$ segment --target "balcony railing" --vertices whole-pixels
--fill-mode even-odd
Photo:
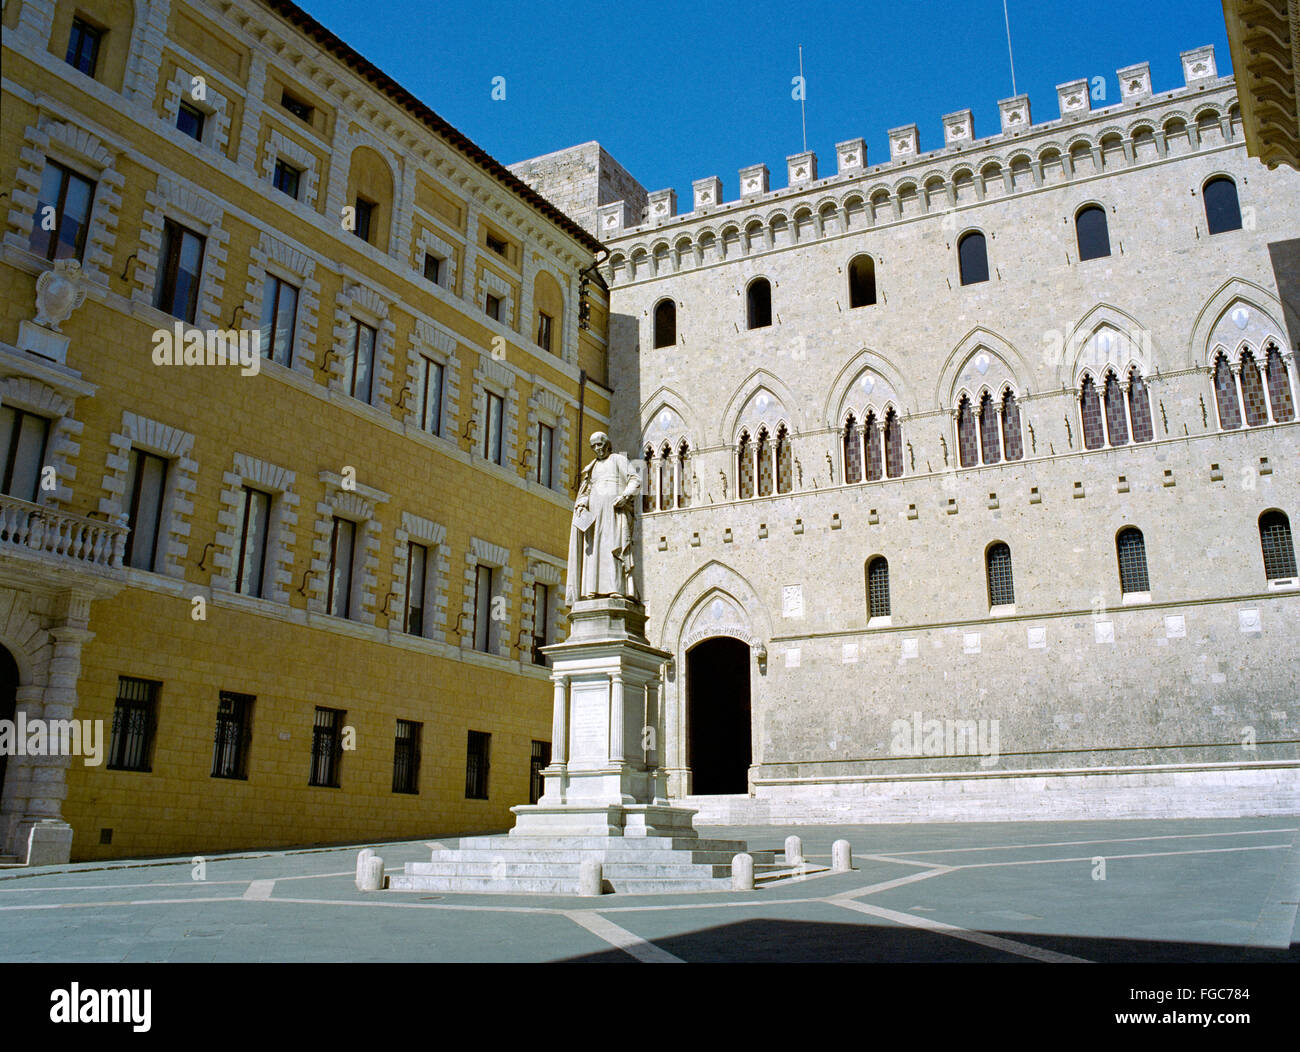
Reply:
[[[107,568],[122,567],[127,530],[126,526],[69,514],[0,494],[0,551],[17,547],[48,553],[60,559]]]

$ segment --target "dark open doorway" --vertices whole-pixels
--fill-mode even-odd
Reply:
[[[748,769],[751,763],[750,650],[749,645],[735,638],[717,637],[700,643],[687,652],[687,762],[692,772],[692,793],[700,795],[748,793]]]
[[[0,645],[0,720],[14,720],[16,708],[16,693],[19,682],[19,672],[16,663],[8,650]],[[0,801],[3,801],[5,776],[8,756],[5,752],[0,752]]]

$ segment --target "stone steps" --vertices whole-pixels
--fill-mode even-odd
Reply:
[[[681,862],[730,866],[738,851],[641,852],[627,849],[591,850],[553,850],[541,848],[505,851],[480,848],[471,850],[459,849],[446,849],[434,852],[430,861],[434,863],[471,865],[504,862],[508,864],[564,864],[577,865],[589,858],[599,858],[605,865],[624,864],[660,864]],[[776,853],[772,851],[751,852],[756,867],[776,864]]]
[[[458,842],[459,849],[521,850],[534,849],[542,845],[549,849],[576,850],[604,850],[620,843],[639,851],[673,851],[686,850],[709,851],[730,851],[733,855],[747,850],[744,841],[680,837],[654,837],[553,836],[539,837],[506,835],[475,836],[460,838]]]
[[[579,893],[577,872],[572,876],[532,877],[507,879],[479,876],[423,876],[395,875],[389,878],[389,890],[402,891],[465,893],[469,892],[509,894],[548,894],[572,896]],[[605,878],[605,891],[626,894],[659,894],[701,891],[726,891],[731,889],[731,877],[719,878],[698,877],[665,879],[626,877],[615,881]]]

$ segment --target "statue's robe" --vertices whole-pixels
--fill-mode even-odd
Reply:
[[[571,531],[566,589],[566,601],[569,606],[582,597],[618,595],[635,598],[633,575],[633,533],[634,505],[623,511],[614,510],[616,502],[624,496],[635,497],[640,491],[639,475],[630,467],[626,454],[612,452],[603,460],[593,460],[583,468]],[[584,496],[587,508],[581,508]]]

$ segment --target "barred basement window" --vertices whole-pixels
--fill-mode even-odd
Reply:
[[[1144,540],[1141,531],[1134,527],[1127,527],[1119,532],[1116,541],[1121,590],[1122,594],[1145,593],[1150,591]]]
[[[890,617],[889,572],[887,560],[883,557],[875,557],[867,563],[868,618]]]
[[[345,710],[316,707],[312,743],[311,767],[309,781],[309,786],[339,788],[342,745],[341,737]]]
[[[251,725],[252,709],[255,698],[250,695],[221,691],[219,696],[211,777],[243,780],[247,779],[247,763],[249,747],[251,742]]]
[[[1282,511],[1272,510],[1261,515],[1259,521],[1260,540],[1267,581],[1294,579],[1297,575],[1297,569],[1288,517]]]
[[[392,789],[393,793],[418,794],[418,783],[420,760],[420,740],[422,723],[398,719],[396,723],[393,780]]]
[[[161,683],[135,678],[120,676],[118,692],[115,704],[107,766],[109,770],[151,772],[151,752],[155,728],[157,696]]]
[[[161,457],[138,449],[132,449],[125,493],[127,499],[128,529],[123,564],[142,570],[153,571],[157,568],[159,541],[163,534],[164,497],[168,470],[168,461]]]
[[[490,733],[481,732],[470,730],[468,734],[466,773],[466,798],[487,800],[489,796]]]
[[[530,773],[530,791],[529,802],[534,805],[539,801],[544,791],[544,780],[542,771],[550,765],[551,755],[551,743],[533,740],[531,744]]]
[[[986,563],[989,603],[991,608],[1008,605],[1013,605],[1015,601],[1013,584],[1011,555],[1007,544],[998,542],[990,546],[986,554]]]
[[[82,259],[96,184],[61,165],[47,159],[28,246],[30,251],[50,260],[66,258]]]

